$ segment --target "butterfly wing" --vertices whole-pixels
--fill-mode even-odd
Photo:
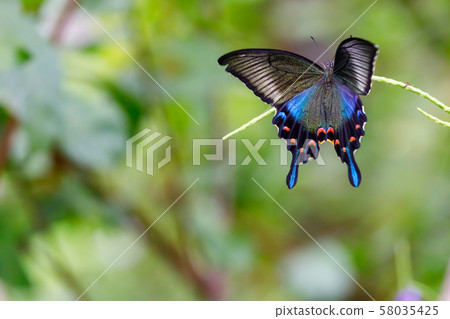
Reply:
[[[286,51],[266,49],[245,49],[231,52],[221,57],[218,61],[220,65],[227,65],[226,71],[232,74],[238,78],[260,98],[265,102],[274,106],[280,106],[302,91],[319,81],[323,73],[323,69],[318,65],[308,59],[296,54]]]
[[[288,149],[292,154],[292,163],[286,181],[289,188],[294,187],[297,181],[298,171],[298,164],[307,162],[310,157],[317,158],[319,153],[319,144],[327,140],[333,143],[338,156],[347,164],[349,179],[352,186],[358,187],[361,181],[361,174],[353,154],[360,146],[360,141],[364,133],[364,125],[367,119],[363,109],[363,105],[359,96],[344,85],[334,79],[330,83],[320,82],[302,92],[280,107],[272,122],[279,127],[279,136],[288,141]]]
[[[292,154],[292,160],[290,170],[285,181],[291,190],[295,185],[298,177],[298,165],[302,163],[307,163],[310,157],[317,159],[319,152],[319,141],[322,141],[323,136],[317,134],[317,128],[325,123],[325,113],[322,104],[327,93],[323,83],[319,82],[298,94],[277,109],[277,112],[272,121],[278,128],[278,133],[279,137],[287,140],[288,145],[288,149]]]
[[[329,138],[334,145],[335,150],[341,161],[346,163],[348,168],[348,175],[351,186],[358,187],[361,181],[361,174],[354,157],[354,153],[360,146],[360,142],[365,133],[364,126],[367,121],[362,102],[358,94],[355,93],[346,86],[342,84],[338,81],[334,81],[330,102],[326,108],[327,115],[331,119],[330,124],[333,129],[333,134]]]
[[[265,102],[276,107],[277,112],[273,119],[273,123],[278,127],[278,133],[279,137],[287,140],[289,150],[292,154],[291,168],[287,178],[287,183],[290,189],[294,186],[297,180],[298,162],[308,162],[309,157],[317,158],[319,149],[316,143],[317,148],[311,147],[305,148],[305,153],[300,153],[300,149],[296,144],[302,144],[312,136],[308,128],[308,118],[312,118],[320,109],[311,103],[307,103],[319,98],[321,92],[319,83],[323,77],[323,68],[306,58],[296,54],[286,51],[266,49],[245,49],[231,52],[221,57],[218,61],[220,65],[227,65],[226,70],[238,78],[259,97]]]
[[[333,71],[335,77],[343,84],[356,94],[363,95],[367,95],[370,91],[372,83],[372,76],[374,72],[375,63],[378,52],[378,47],[370,42],[359,38],[349,38],[340,43],[336,52]]]
[[[358,187],[361,181],[361,174],[355,160],[354,155],[355,151],[359,148],[361,139],[364,134],[364,126],[367,121],[362,102],[359,95],[366,95],[370,92],[376,59],[378,52],[377,46],[365,40],[357,38],[350,38],[343,41],[339,46],[336,52],[333,71],[333,93],[331,99],[331,104],[325,104],[326,111],[332,119],[332,123],[334,131],[334,144],[337,155],[341,158],[341,161],[346,163],[348,167],[348,174],[350,182],[354,187]]]

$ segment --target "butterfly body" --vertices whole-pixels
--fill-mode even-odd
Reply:
[[[285,51],[266,49],[253,49],[233,51],[219,58],[219,64],[228,66],[226,70],[240,79],[259,97],[265,102],[274,106],[277,111],[272,121],[278,128],[278,136],[286,140],[288,149],[292,154],[291,167],[286,180],[289,189],[296,185],[298,175],[298,165],[307,162],[311,157],[317,159],[319,152],[319,144],[327,140],[332,142],[338,156],[347,164],[349,180],[353,186],[358,187],[361,181],[361,175],[353,154],[360,146],[360,140],[364,133],[364,126],[367,120],[359,94],[367,95],[370,90],[375,60],[378,51],[376,46],[365,40],[350,37],[339,45],[334,62],[330,61],[324,68],[301,56]]]

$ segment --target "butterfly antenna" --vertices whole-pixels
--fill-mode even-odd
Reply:
[[[320,51],[321,49],[315,40],[313,36],[310,36],[316,46]],[[331,61],[327,55],[326,54],[325,52],[325,56],[329,62],[330,61]]]

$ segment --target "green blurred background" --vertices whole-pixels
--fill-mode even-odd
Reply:
[[[149,225],[153,223],[196,178],[201,178],[81,299],[86,300],[366,300],[371,299],[252,181],[253,177],[377,300],[392,300],[398,290],[412,283],[420,288],[426,299],[439,299],[450,253],[449,131],[418,113],[416,106],[447,120],[436,106],[416,95],[383,83],[374,83],[371,94],[363,99],[368,120],[361,148],[356,156],[364,179],[358,190],[349,185],[346,166],[336,157],[330,143],[322,144],[323,167],[311,162],[301,167],[298,185],[289,191],[284,181],[289,167],[279,165],[279,148],[265,143],[260,152],[268,165],[228,166],[226,160],[192,165],[192,138],[219,138],[266,110],[267,106],[217,64],[217,58],[228,51],[244,48],[276,48],[294,51],[315,60],[373,1],[292,1],[224,0],[218,1],[144,0],[78,1],[200,124],[190,119],[73,0],[0,0],[0,298],[8,300],[75,300]],[[450,30],[448,26],[450,4],[449,0],[378,1],[340,40],[351,35],[368,39],[381,47],[375,73],[413,84],[446,102],[450,101]],[[125,166],[125,141],[146,127],[171,137],[172,161],[151,176]],[[276,138],[276,128],[269,117],[236,136],[255,143],[261,138]],[[237,140],[239,164],[248,155],[243,144]],[[332,59],[336,45],[326,54]],[[320,48],[309,39],[312,34]]]

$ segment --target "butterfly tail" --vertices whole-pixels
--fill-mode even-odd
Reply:
[[[344,161],[347,165],[348,169],[348,177],[350,182],[353,187],[357,187],[360,185],[361,181],[361,174],[358,166],[354,158],[354,151],[350,149],[350,151],[343,157],[345,157]]]
[[[306,164],[310,157],[317,159],[319,154],[319,146],[317,142],[313,139],[309,139],[305,140],[304,137],[302,143],[302,138],[306,134],[300,132],[299,135],[298,144],[288,145],[288,149],[292,154],[292,160],[290,170],[287,176],[286,181],[288,188],[291,189],[296,185],[298,178],[298,168],[301,163]]]
[[[286,182],[289,189],[291,189],[296,185],[298,178],[298,169],[299,165],[298,161],[299,153],[299,149],[293,149],[292,151],[291,149],[292,155],[292,160],[289,173],[288,174],[286,178]]]

